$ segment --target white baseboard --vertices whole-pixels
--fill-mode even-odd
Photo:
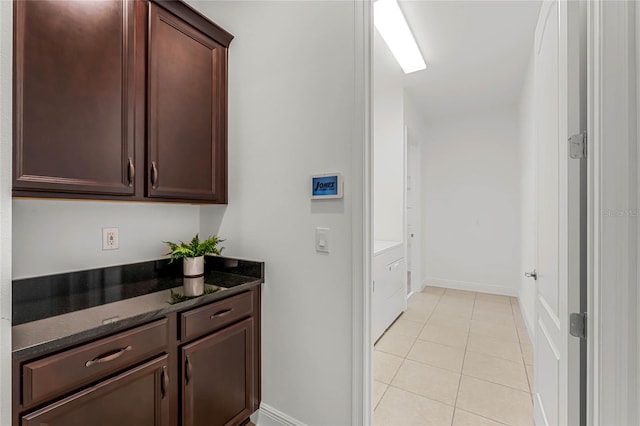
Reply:
[[[261,402],[260,408],[251,418],[252,422],[258,426],[306,426],[303,422],[299,421],[276,409]]]
[[[535,343],[534,323],[535,319],[533,319],[531,313],[525,310],[521,301],[520,295],[518,296],[518,300],[523,319],[529,336],[529,338],[532,344],[536,344]]]
[[[427,277],[424,284],[430,286],[447,288],[470,291],[501,295],[517,297],[518,295],[518,290],[512,287],[508,287],[485,283],[457,281],[439,278]]]

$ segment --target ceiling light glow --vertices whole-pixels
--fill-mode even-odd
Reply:
[[[420,51],[398,4],[396,0],[377,0],[374,4],[374,24],[389,48],[406,74],[425,69],[426,65]]]

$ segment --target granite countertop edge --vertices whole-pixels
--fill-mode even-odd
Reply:
[[[154,293],[155,297],[166,298],[166,306],[154,309],[144,309],[134,315],[80,331],[61,336],[53,332],[51,338],[40,339],[36,342],[22,345],[13,343],[12,352],[12,360],[19,360],[49,353],[49,352],[86,342],[96,337],[110,334],[143,324],[162,317],[170,313],[189,309],[237,294],[263,284],[263,279],[257,279],[238,285],[234,287],[173,304],[169,304],[170,290]],[[25,329],[32,327],[57,329],[56,324],[63,316],[72,315],[79,318],[75,320],[81,320],[82,315],[88,314],[93,310],[106,308],[108,304],[77,311],[68,314],[55,316],[33,322],[23,324],[12,327],[12,331],[20,328]],[[145,295],[112,303],[136,303],[136,299],[140,299],[151,295]]]

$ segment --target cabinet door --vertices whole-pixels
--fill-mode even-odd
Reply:
[[[27,191],[124,195],[131,195],[134,191],[134,87],[135,65],[133,44],[135,17],[134,2],[123,0],[91,1],[43,0],[20,0],[15,3],[14,47],[15,51],[14,76],[14,195],[20,195]]]
[[[154,197],[226,203],[227,182],[226,135],[226,111],[227,49],[212,39],[156,4],[151,3],[149,10],[148,108],[147,197]]]
[[[169,426],[169,379],[167,371],[167,354],[157,359],[127,371],[121,374],[27,415],[22,416],[21,426],[59,426],[80,425],[103,426],[125,425],[148,426]]]
[[[252,398],[254,385],[254,318],[250,318],[182,347],[182,409],[184,426],[209,426],[238,425],[252,414]]]

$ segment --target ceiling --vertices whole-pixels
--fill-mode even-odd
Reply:
[[[524,0],[497,1],[417,0],[400,0],[400,5],[427,64],[427,69],[406,75],[404,83],[407,95],[426,119],[513,104],[518,101],[530,57],[533,51],[534,33],[541,2]]]

